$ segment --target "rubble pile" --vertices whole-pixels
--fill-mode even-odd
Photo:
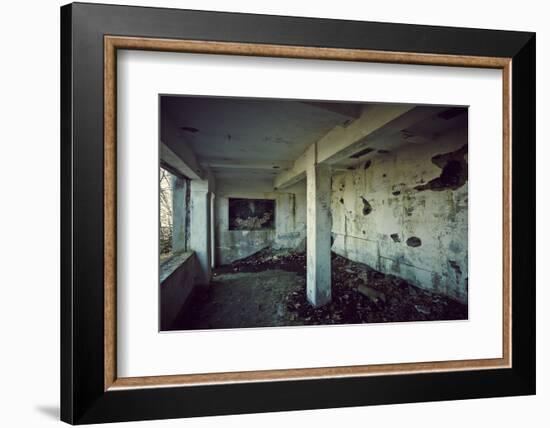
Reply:
[[[306,275],[306,256],[305,252],[280,251],[276,251],[269,248],[266,248],[246,258],[233,262],[232,264],[216,268],[215,274],[234,272],[256,272],[273,269],[279,269],[287,271],[295,272],[302,275]]]
[[[332,299],[330,303],[318,308],[311,306],[307,300],[305,287],[287,295],[284,304],[286,308],[286,317],[289,325],[345,324],[389,322],[468,319],[467,306],[451,299],[416,287],[404,280],[392,275],[386,275],[362,264],[354,262],[332,253]],[[277,252],[270,249],[265,249],[247,258],[240,260],[222,268],[217,272],[256,272],[272,269],[291,271],[306,276],[306,253],[286,252]]]

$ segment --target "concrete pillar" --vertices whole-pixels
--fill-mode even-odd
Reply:
[[[186,239],[187,200],[186,202],[187,184],[185,179],[172,175],[172,215],[172,249],[173,253],[181,252],[187,250]]]
[[[311,164],[306,168],[307,186],[307,299],[313,306],[318,307],[328,303],[331,299],[331,217],[330,208],[331,176],[330,169],[327,165]]]
[[[210,247],[211,243],[210,234],[210,198],[208,180],[191,180],[190,205],[191,205],[190,216],[190,236],[189,249],[196,253],[202,272],[202,277],[198,281],[205,284],[209,283],[211,276],[211,251]]]
[[[215,212],[215,194],[211,191],[210,202],[210,265],[212,269],[216,266],[215,247],[215,230],[216,232],[215,223],[216,219]]]

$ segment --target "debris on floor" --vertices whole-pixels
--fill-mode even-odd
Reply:
[[[305,276],[306,272],[306,252],[295,252],[288,250],[281,250],[275,251],[269,248],[266,248],[250,256],[236,261],[229,265],[219,267],[214,270],[214,275],[218,275],[222,273],[237,272],[256,272],[274,269],[279,269],[298,273]]]
[[[313,308],[307,301],[305,289],[291,294],[287,300],[287,306],[289,310],[294,312],[308,324],[342,324],[442,320],[456,320],[467,319],[468,315],[467,306],[451,299],[419,288],[395,276],[381,273],[363,264],[357,263],[333,253],[332,258],[332,299],[330,303],[320,308]]]
[[[287,296],[293,292],[305,287],[305,278],[296,273],[275,269],[256,272],[242,272],[218,273],[209,285],[196,287],[191,300],[187,308],[176,321],[172,329],[210,329],[260,327],[269,327],[289,325],[286,320],[289,314],[284,302]]]
[[[386,303],[386,301],[385,294],[374,289],[364,284],[359,284],[358,289],[357,287],[358,292],[369,298],[373,303],[378,304],[380,300],[381,301],[385,303]]]
[[[253,255],[222,267],[215,269],[212,284],[196,297],[192,316],[179,328],[221,328],[340,324],[467,319],[468,315],[467,306],[451,299],[419,288],[395,276],[381,273],[363,264],[353,262],[336,254],[332,253],[332,301],[318,309],[311,306],[306,297],[306,252],[276,251],[265,249]],[[237,302],[240,308],[234,315],[230,308]],[[285,277],[284,272],[295,273],[294,277]]]

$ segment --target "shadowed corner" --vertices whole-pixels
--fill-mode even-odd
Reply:
[[[60,411],[59,406],[55,405],[39,405],[35,407],[37,411],[50,418],[52,418],[56,420],[60,420]]]

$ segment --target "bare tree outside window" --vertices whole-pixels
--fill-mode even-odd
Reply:
[[[159,197],[160,213],[160,227],[159,236],[161,257],[170,255],[172,251],[173,215],[172,198],[172,191],[173,175],[162,167],[160,169]]]

